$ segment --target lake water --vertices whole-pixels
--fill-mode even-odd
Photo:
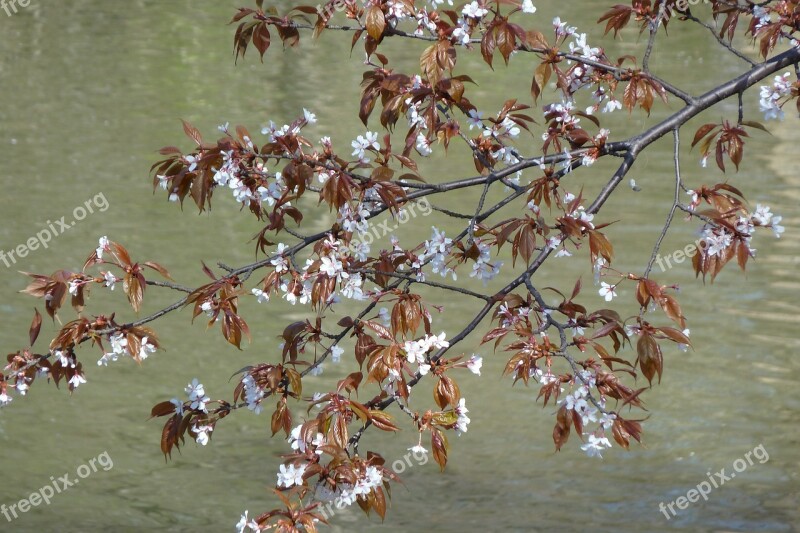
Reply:
[[[331,518],[336,531],[516,531],[587,530],[610,531],[794,531],[800,523],[800,455],[797,315],[799,258],[797,149],[800,132],[792,116],[770,126],[774,136],[758,133],[748,140],[743,168],[728,176],[753,202],[767,203],[784,216],[785,234],[779,241],[763,235],[755,243],[759,256],[744,275],[731,266],[710,286],[696,280],[686,262],[661,278],[680,284],[695,349],[687,354],[667,347],[663,383],[645,396],[651,417],[645,425],[645,446],[609,450],[601,460],[586,458],[573,437],[561,453],[552,451],[552,411],[534,403],[538,388],[514,387],[499,375],[506,360],[469,337],[457,350],[484,354],[483,377],[466,376],[459,380],[473,420],[468,433],[452,440],[451,460],[443,475],[432,462],[407,468],[395,490],[386,524],[350,508]],[[27,283],[18,270],[47,274],[59,268],[79,269],[103,234],[124,244],[137,259],[163,262],[179,282],[192,286],[204,282],[199,262],[241,265],[254,259],[250,237],[259,229],[253,217],[239,212],[231,199],[218,194],[213,215],[198,215],[188,202],[184,213],[153,190],[147,173],[159,147],[176,142],[187,148],[178,119],[190,120],[211,138],[220,123],[245,124],[254,132],[269,120],[286,123],[308,106],[320,120],[309,133],[332,136],[342,150],[365,128],[356,120],[362,52],[348,56],[349,40],[333,34],[284,53],[276,42],[261,65],[253,51],[235,67],[231,51],[233,28],[226,25],[239,1],[36,1],[11,16],[0,13],[0,178],[2,189],[0,249],[12,249],[82,203],[101,195],[107,205],[8,269],[0,263],[0,345],[9,353],[25,346],[32,309],[42,303],[18,293]],[[241,412],[222,421],[207,448],[190,443],[167,464],[158,449],[161,422],[147,419],[151,405],[182,393],[187,382],[198,376],[211,396],[229,398],[233,388],[226,378],[245,365],[278,358],[277,335],[285,322],[303,317],[298,307],[244,303],[243,310],[255,334],[253,344],[238,352],[183,311],[155,324],[164,348],[139,367],[128,360],[104,368],[93,365],[100,354],[87,347],[78,353],[87,366],[87,382],[73,396],[41,382],[0,412],[0,505],[14,503],[106,452],[114,467],[100,470],[10,523],[0,517],[0,531],[230,531],[244,508],[253,513],[272,508],[278,456],[289,448],[281,438],[269,439],[269,415]],[[671,139],[664,139],[645,152],[631,173],[643,191],[619,190],[596,221],[624,220],[608,229],[617,251],[617,269],[641,271],[672,198]],[[675,24],[667,41],[656,48],[652,68],[690,92],[699,93],[736,74],[743,63],[720,52],[710,34]],[[482,109],[493,110],[511,96],[529,104],[530,64],[521,56],[489,73],[476,53],[458,58],[462,71],[477,70],[473,101]],[[682,495],[760,445],[770,455],[667,522],[657,507]],[[682,132],[684,176],[689,186],[722,181],[718,170],[701,168],[688,147],[696,126],[723,116],[736,120],[733,102],[692,121]],[[537,276],[540,284],[570,289],[578,276],[591,280],[587,260],[549,263]],[[431,182],[473,175],[459,148],[426,162],[421,172]],[[561,2],[561,18],[596,36],[604,2]],[[631,135],[679,108],[657,104],[651,118],[618,113],[610,123],[613,140]],[[409,429],[391,436],[368,434],[361,448],[379,447],[389,461],[401,457],[417,440]],[[474,302],[446,297],[436,328],[452,332],[474,312]],[[572,190],[597,191],[613,167],[603,161],[569,179]],[[89,313],[117,311],[124,321],[132,318],[119,293],[94,292]],[[614,51],[608,55],[640,54],[644,43],[628,31],[621,40],[590,38],[590,42]],[[413,68],[423,43],[393,43],[391,59],[398,68]],[[677,221],[663,248],[672,251],[694,240],[695,223]],[[455,230],[451,223],[434,215],[401,228],[403,236],[427,236],[431,224]],[[351,369],[327,364],[323,376],[307,379],[305,391],[321,390]],[[149,288],[144,313],[163,307],[181,295]],[[529,22],[549,35],[554,8],[541,2]],[[450,207],[475,201],[474,190],[448,198]],[[584,304],[598,306],[600,299],[587,282]],[[45,320],[39,349],[57,328]],[[414,393],[421,406],[430,403],[428,390]],[[757,93],[747,96],[748,109],[757,114]],[[320,229],[323,221],[305,220],[306,231]],[[634,299],[626,286],[619,301]],[[75,314],[64,308],[65,322]]]

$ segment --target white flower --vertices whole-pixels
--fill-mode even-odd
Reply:
[[[308,124],[315,124],[317,121],[316,115],[304,108],[303,111],[304,114],[304,118]]]
[[[472,372],[477,375],[481,375],[480,369],[481,369],[483,363],[483,359],[480,355],[473,354],[471,358],[467,362],[467,368]]]
[[[616,419],[616,415],[612,413],[608,414],[604,414],[601,416],[600,423],[603,428],[608,429],[612,427]]]
[[[102,236],[98,241],[97,249],[94,251],[97,252],[97,258],[102,260],[103,256],[103,252],[110,249],[109,244],[108,237]]]
[[[704,239],[707,245],[707,249],[706,251],[709,257],[712,257],[716,255],[721,255],[724,250],[732,244],[733,235],[725,230],[723,227],[718,230],[719,231],[709,228],[704,231]]]
[[[337,258],[329,256],[325,256],[321,258],[320,271],[324,273],[331,278],[335,278],[341,274],[343,274],[343,267],[341,262]]]
[[[117,333],[110,337],[110,341],[113,353],[119,355],[123,355],[127,353],[126,347],[128,343],[126,335],[121,333]]]
[[[194,378],[191,383],[186,386],[185,391],[189,396],[189,398],[192,402],[190,408],[199,410],[205,412],[207,412],[206,404],[211,400],[205,394],[204,388],[202,384],[198,382],[197,378]]]
[[[75,368],[75,364],[71,364],[71,360],[68,354],[60,350],[54,350],[53,354],[59,361],[63,369],[69,367]]]
[[[585,399],[581,397],[580,388],[575,393],[569,394],[564,398],[564,402],[567,410],[575,410],[580,412],[586,409],[588,405]]]
[[[404,349],[409,363],[417,362],[422,363],[426,362],[425,355],[427,352],[428,348],[419,341],[406,341],[404,344]]]
[[[767,226],[769,225],[773,215],[770,211],[772,209],[768,206],[762,206],[761,204],[757,204],[755,212],[752,213],[751,216],[752,221],[757,223],[761,226]]]
[[[352,141],[351,145],[354,149],[351,155],[356,156],[361,160],[368,161],[365,157],[365,150],[371,148],[378,150],[380,147],[377,141],[377,133],[368,131],[364,136],[359,135],[356,140]]]
[[[209,438],[209,433],[213,430],[213,426],[209,425],[205,425],[201,426],[193,425],[192,428],[193,431],[196,435],[196,442],[204,446],[208,444]]]
[[[290,434],[289,438],[287,439],[291,446],[293,450],[296,450],[302,453],[304,453],[306,449],[306,442],[300,438],[302,428],[302,424],[301,424],[294,427]]]
[[[460,19],[457,26],[453,29],[452,36],[458,44],[465,46],[469,44],[471,37],[467,27],[466,29],[464,25],[463,19]],[[416,120],[422,123],[425,121],[420,117]],[[472,127],[470,125],[470,130]]]
[[[13,399],[4,392],[3,392],[1,393],[0,394],[0,407],[3,407],[9,404]]]
[[[243,515],[241,515],[239,522],[235,525],[237,533],[244,533],[246,527],[253,531],[260,531],[259,525],[253,520],[248,521],[248,511],[246,510]]]
[[[177,398],[173,398],[169,401],[175,406],[175,410],[174,413],[180,416],[182,416],[184,412],[183,409],[183,402]]]
[[[381,485],[383,480],[383,477],[379,469],[373,466],[368,466],[363,477],[359,478],[356,483],[351,492],[353,501],[355,501],[355,496],[364,495],[369,494],[372,490],[372,489]],[[345,498],[344,493],[341,498],[343,501]]]
[[[248,205],[250,200],[256,198],[250,188],[241,180],[237,178],[232,178],[228,184],[229,188],[233,189],[233,195],[237,202],[244,203]]]
[[[427,454],[428,450],[421,445],[419,444],[412,447],[408,448],[408,450],[415,454]]]
[[[226,168],[221,169],[217,170],[211,169],[216,171],[213,178],[215,183],[220,186],[227,186],[229,182],[233,177]]]
[[[449,342],[445,340],[446,336],[446,332],[442,332],[438,335],[427,335],[424,341],[428,346],[438,349],[445,348],[449,347]]]
[[[341,289],[341,293],[344,297],[355,300],[363,300],[367,298],[363,291],[362,287],[363,281],[360,274],[357,273],[350,276],[346,284]]]
[[[270,262],[275,268],[276,273],[279,273],[288,271],[288,263],[286,259],[283,255],[288,248],[284,243],[279,243],[275,253],[278,256],[273,259]]]
[[[614,111],[622,108],[622,103],[615,99],[609,99],[606,103],[602,111],[604,113],[610,113]]]
[[[602,458],[601,452],[605,449],[611,447],[611,444],[606,437],[598,437],[591,433],[588,438],[588,442],[582,445],[581,444],[581,449],[586,452],[589,457],[593,457],[596,456]]]
[[[197,165],[198,160],[199,162],[199,157],[198,157],[194,155],[185,155],[184,160],[189,166],[189,167],[186,172],[192,172],[196,169]]]
[[[521,6],[523,12],[526,13],[532,14],[536,12],[536,8],[533,4],[532,0],[523,0],[523,2]]]
[[[171,178],[171,176],[161,175],[156,175],[156,177],[159,181],[159,186],[160,186],[162,190],[166,190],[169,186],[169,181]]]
[[[474,127],[480,129],[484,128],[482,123],[483,117],[483,113],[478,111],[472,108],[469,112],[468,119],[467,119],[471,131]]]
[[[599,295],[604,297],[605,301],[609,302],[618,295],[615,291],[615,286],[609,284],[605,282],[601,282],[601,287],[599,290]]]
[[[583,425],[586,426],[593,422],[597,422],[597,413],[599,412],[596,408],[592,407],[587,404],[587,405],[575,410],[581,415]]]
[[[678,347],[681,351],[685,352],[687,351],[689,346],[686,344],[680,343],[679,342]],[[691,329],[687,328],[682,331],[682,333],[688,337],[689,337],[690,333],[690,330]]]
[[[189,383],[185,389],[185,391],[191,400],[205,395],[204,386],[199,382],[197,378],[194,378],[191,383]]]
[[[785,228],[779,225],[782,219],[782,216],[772,216],[771,227],[774,233],[776,238],[780,238],[780,235],[784,232]]]
[[[555,17],[552,22],[554,28],[556,32],[557,37],[574,34],[576,30],[576,27],[567,26],[565,20],[563,23],[559,17]]]
[[[501,129],[501,133],[506,134],[513,138],[518,137],[520,133],[520,129],[513,120],[507,117],[500,123]]]
[[[113,291],[115,287],[116,279],[115,275],[113,273],[109,272],[104,272],[105,286],[109,288],[109,289]]]
[[[594,217],[594,214],[590,214],[586,212],[583,208],[583,206],[578,206],[578,219],[584,222],[590,228],[594,228],[592,221]]]
[[[278,474],[278,479],[277,483],[278,487],[284,487],[288,488],[294,485],[303,486],[303,475],[306,469],[306,465],[304,464],[297,468],[291,463],[288,468],[283,463],[280,467],[280,471]]]
[[[78,387],[80,385],[87,382],[85,378],[81,375],[76,373],[69,381],[69,383],[73,388],[73,389]]]
[[[477,1],[473,1],[462,8],[462,13],[464,16],[478,19],[482,17],[488,13],[488,10],[481,7]]]
[[[157,350],[156,346],[148,342],[149,338],[146,336],[142,338],[141,343],[139,354],[140,360],[145,360],[151,353],[155,353]]]
[[[79,287],[81,286],[80,282],[76,280],[74,280],[69,282],[69,285],[68,290],[71,295],[76,296],[77,296]]]
[[[460,398],[458,406],[454,409],[458,417],[456,424],[456,431],[459,436],[463,433],[467,432],[468,426],[470,422],[470,418],[465,415],[469,412],[465,405],[465,398]]]
[[[382,307],[379,311],[378,316],[383,323],[383,324],[387,326],[390,324],[391,318],[390,320],[390,315],[388,309],[384,307]]]
[[[252,288],[251,292],[257,299],[257,303],[263,303],[269,301],[269,293],[257,288]]]
[[[790,73],[788,72],[783,75],[775,76],[772,86],[760,86],[760,99],[759,104],[760,110],[765,114],[765,120],[778,119],[783,120],[785,115],[778,102],[785,95],[789,94],[791,91]]]
[[[489,281],[495,278],[499,273],[503,262],[497,261],[493,264],[481,261],[477,261],[473,266],[472,272],[470,273],[470,277],[476,277],[482,281],[485,286]]]
[[[760,6],[753,6],[753,18],[759,19],[754,29],[758,30],[765,25],[771,23],[771,14],[764,7]]]
[[[335,344],[331,346],[331,357],[333,362],[335,363],[339,363],[341,359],[341,355],[344,353],[344,349]]]
[[[419,133],[416,139],[416,146],[417,150],[420,154],[425,157],[429,156],[433,151],[430,143],[424,134]]]

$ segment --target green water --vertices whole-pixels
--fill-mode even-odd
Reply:
[[[534,403],[538,388],[514,387],[500,376],[506,356],[478,347],[475,335],[457,349],[485,355],[483,377],[461,377],[472,420],[468,434],[452,439],[451,461],[443,475],[432,462],[404,471],[385,525],[350,508],[331,518],[338,531],[604,530],[609,531],[794,531],[800,521],[798,433],[797,341],[798,192],[796,123],[790,116],[784,124],[770,124],[775,136],[757,135],[747,142],[745,163],[733,179],[753,202],[767,203],[783,216],[786,232],[779,242],[764,235],[755,243],[759,256],[744,276],[729,267],[711,287],[695,280],[687,264],[669,271],[667,280],[680,283],[695,349],[687,354],[667,348],[664,381],[645,397],[652,416],[645,425],[646,446],[609,450],[602,461],[586,458],[572,440],[560,454],[552,452],[552,411]],[[0,11],[0,221],[0,249],[11,249],[100,193],[109,204],[8,268],[0,263],[0,345],[8,354],[24,346],[35,300],[17,293],[27,282],[16,270],[48,274],[58,268],[79,269],[103,234],[126,245],[136,259],[162,261],[180,283],[193,286],[204,282],[199,262],[243,265],[254,258],[250,237],[259,229],[252,217],[238,211],[231,199],[219,194],[212,216],[198,214],[189,204],[183,213],[160,194],[153,195],[147,171],[161,145],[184,142],[179,119],[188,119],[212,138],[219,123],[244,124],[254,131],[271,119],[282,125],[309,107],[320,118],[309,137],[331,135],[342,151],[364,129],[356,119],[362,54],[348,55],[348,40],[329,36],[282,53],[275,42],[263,65],[252,55],[234,66],[228,21],[239,1],[38,1],[10,17]],[[212,397],[230,398],[233,386],[226,378],[246,364],[275,360],[281,324],[303,317],[298,307],[246,304],[242,307],[256,337],[241,353],[183,311],[154,324],[165,348],[138,367],[129,360],[98,368],[99,351],[81,350],[88,381],[73,396],[41,382],[0,412],[0,504],[11,505],[59,477],[106,452],[114,463],[9,523],[0,516],[1,531],[230,531],[244,508],[253,514],[270,508],[279,455],[289,448],[281,438],[269,439],[269,415],[240,412],[220,422],[209,447],[189,444],[167,464],[158,449],[161,423],[147,419],[152,404],[183,394],[184,385],[198,376]],[[608,230],[618,254],[617,269],[641,271],[667,210],[671,187],[671,140],[663,140],[641,157],[631,174],[644,191],[619,190],[596,221],[626,220]],[[674,28],[668,46],[656,47],[653,68],[695,94],[737,73],[743,63],[717,52],[712,37],[694,28]],[[474,54],[459,58],[463,70],[478,70],[472,99],[481,109],[496,110],[507,96],[528,103],[531,66],[519,57],[492,75]],[[667,522],[657,505],[673,500],[761,444],[770,455]],[[724,114],[734,119],[736,108],[728,104],[691,123],[683,132],[685,178],[689,186],[721,180],[716,170],[701,169],[687,147],[696,126]],[[540,284],[570,289],[578,275],[590,280],[587,260],[550,263],[540,273]],[[446,158],[433,158],[421,170],[430,182],[473,174],[457,148]],[[569,2],[558,14],[582,30],[597,33],[594,22],[605,3]],[[437,297],[446,309],[435,326],[451,333],[476,310],[474,301]],[[398,458],[417,441],[408,428],[395,436],[366,436],[362,449],[377,445],[388,459]],[[610,123],[614,139],[638,132],[670,111],[659,104],[650,119],[618,113]],[[119,292],[94,291],[89,313],[118,311],[123,320],[133,319]],[[603,161],[575,176],[571,190],[596,191],[612,167]],[[393,43],[391,58],[398,68],[413,68],[423,44]],[[432,215],[399,229],[402,236],[423,237],[433,225],[456,230],[449,221]],[[669,252],[694,240],[695,223],[678,222],[663,247]],[[589,39],[614,51],[612,57],[643,50],[634,32],[619,41]],[[305,391],[323,390],[351,369],[327,364],[323,377],[307,379]],[[166,306],[181,295],[150,288],[146,296],[144,314]],[[543,1],[529,22],[548,33],[554,7]],[[476,191],[465,191],[448,200],[450,208],[475,201]],[[600,298],[587,288],[583,303],[597,307]],[[430,403],[428,390],[414,393],[420,406]],[[322,221],[306,219],[307,232],[322,228]],[[43,338],[57,329],[46,320]],[[757,95],[746,100],[757,112]],[[633,300],[628,287],[619,296]],[[64,308],[65,322],[75,314]]]

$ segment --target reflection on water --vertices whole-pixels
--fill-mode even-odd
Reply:
[[[535,392],[499,379],[504,357],[485,351],[485,375],[461,382],[474,421],[468,434],[453,440],[452,461],[443,475],[432,463],[407,470],[383,531],[474,531],[489,527],[515,531],[566,529],[630,530],[789,531],[800,519],[798,508],[797,357],[798,179],[794,163],[799,131],[788,121],[748,141],[746,163],[734,178],[754,202],[769,203],[788,230],[780,241],[760,240],[757,260],[745,276],[729,269],[711,287],[694,280],[687,264],[667,274],[682,286],[696,350],[687,354],[668,350],[664,382],[649,395],[646,447],[610,451],[602,461],[587,460],[572,442],[563,453],[553,454],[550,411],[534,404]],[[86,220],[9,269],[0,264],[0,344],[11,351],[22,343],[34,302],[16,293],[26,282],[15,270],[46,272],[62,267],[78,269],[102,234],[125,243],[135,256],[164,262],[180,282],[200,284],[199,261],[243,264],[254,257],[248,238],[259,228],[224,198],[215,199],[215,214],[198,216],[188,204],[184,214],[151,192],[147,172],[158,147],[181,139],[179,117],[192,121],[206,133],[225,120],[256,128],[267,121],[286,122],[307,106],[319,115],[318,135],[331,135],[342,147],[364,129],[353,117],[362,67],[358,51],[348,60],[347,43],[331,35],[282,54],[275,44],[263,66],[252,56],[234,66],[231,51],[232,29],[224,24],[238,3],[130,1],[124,4],[89,0],[78,3],[39,2],[11,17],[0,17],[0,148],[3,195],[0,249],[10,249],[96,193],[104,192],[111,208]],[[301,316],[296,308],[244,306],[257,338],[243,353],[231,350],[215,332],[204,333],[182,313],[156,326],[166,348],[139,368],[127,363],[88,370],[88,383],[73,396],[41,385],[0,413],[2,449],[0,503],[13,503],[106,450],[115,466],[15,520],[18,530],[92,531],[111,524],[122,530],[216,530],[233,526],[241,511],[269,508],[277,455],[287,446],[268,437],[268,416],[245,413],[224,420],[207,449],[190,444],[167,465],[158,452],[159,423],[145,420],[150,405],[178,394],[191,378],[200,377],[211,395],[227,396],[232,387],[224,378],[244,365],[276,356],[275,325]],[[671,143],[663,141],[637,163],[633,175],[644,191],[620,190],[602,216],[609,221],[622,211],[636,223],[612,228],[621,268],[640,270],[666,213],[671,181]],[[742,63],[707,52],[714,43],[707,34],[674,28],[676,47],[657,48],[653,66],[697,93],[738,71]],[[657,509],[761,443],[771,457],[668,522]],[[488,110],[502,105],[498,87],[518,87],[518,99],[526,102],[531,65],[516,57],[509,68],[498,65],[496,75],[479,66],[474,100]],[[590,277],[583,263],[550,264],[539,276],[546,284],[571,287],[576,276]],[[434,159],[421,169],[431,182],[471,173],[454,151],[449,159]],[[650,119],[618,113],[610,125],[615,137],[637,132],[668,112],[660,106]],[[388,458],[400,457],[416,439],[407,431],[388,437],[371,434],[365,445],[382,443]],[[471,312],[472,302],[445,299],[438,327],[450,331]],[[594,27],[595,3],[574,2],[560,15],[585,31]],[[332,518],[336,531],[375,530],[379,525],[348,509]],[[689,186],[718,179],[717,173],[697,166],[697,153],[686,153],[683,161]],[[395,43],[392,58],[400,68],[414,66],[420,50],[407,43]],[[664,246],[669,251],[693,240],[694,223],[678,223]],[[592,192],[611,167],[602,162],[574,178]],[[642,50],[633,32],[620,42],[602,41],[618,55]],[[327,365],[325,376],[308,381],[312,393],[346,371]],[[423,236],[430,224],[444,224],[435,216],[402,229],[409,236]],[[122,307],[108,294],[95,294],[90,311]],[[146,311],[171,302],[178,296],[149,291]],[[543,6],[529,21],[547,28],[554,9]],[[476,57],[461,56],[461,65],[479,65]],[[462,350],[479,351],[473,337]],[[454,202],[475,201],[465,191]],[[587,290],[586,303],[598,304]],[[219,242],[236,245],[220,251]]]

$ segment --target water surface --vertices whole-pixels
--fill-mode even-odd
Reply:
[[[687,263],[668,272],[669,280],[680,283],[696,349],[686,354],[667,348],[664,382],[647,395],[646,446],[609,450],[602,461],[587,459],[573,441],[560,453],[552,452],[552,412],[534,403],[537,388],[514,387],[500,376],[505,357],[478,346],[473,336],[458,349],[485,355],[483,377],[460,380],[473,419],[468,433],[452,440],[451,460],[444,474],[431,462],[404,471],[405,486],[396,486],[388,522],[367,519],[353,509],[340,512],[331,521],[339,531],[614,530],[793,531],[800,519],[797,412],[800,407],[797,379],[798,216],[797,129],[792,119],[772,126],[774,137],[759,134],[747,142],[745,164],[732,178],[754,202],[768,203],[785,218],[783,239],[759,238],[758,259],[744,275],[730,268],[711,286],[695,280]],[[286,123],[308,106],[319,116],[313,135],[331,135],[342,149],[364,128],[355,118],[362,65],[359,51],[349,57],[347,40],[330,36],[282,54],[276,42],[263,65],[250,55],[236,67],[231,53],[232,28],[224,25],[239,2],[131,1],[38,2],[10,17],[0,16],[0,183],[3,187],[0,249],[8,250],[101,192],[109,209],[95,213],[9,269],[0,264],[0,344],[8,353],[22,347],[35,300],[17,293],[27,282],[16,270],[47,273],[59,268],[79,269],[101,234],[124,243],[137,258],[161,261],[184,285],[202,284],[200,261],[243,265],[254,258],[249,237],[259,229],[252,217],[238,213],[231,199],[218,195],[213,215],[198,215],[189,204],[183,213],[152,191],[147,171],[161,145],[183,142],[179,118],[188,119],[211,137],[219,123],[246,124],[253,132],[269,120]],[[277,325],[303,316],[298,308],[246,304],[243,309],[256,334],[253,343],[240,353],[182,312],[155,325],[166,348],[138,367],[127,360],[102,369],[92,364],[101,355],[84,348],[88,382],[73,395],[40,383],[0,413],[0,503],[11,504],[103,452],[113,458],[113,469],[96,473],[9,524],[0,519],[0,529],[90,531],[110,526],[121,531],[216,531],[231,528],[244,508],[254,512],[273,507],[269,491],[285,441],[269,438],[269,416],[240,413],[221,422],[209,447],[189,445],[166,464],[158,449],[160,423],[146,420],[152,404],[179,395],[190,378],[200,377],[211,396],[228,397],[232,388],[226,377],[244,365],[277,358]],[[668,208],[672,179],[671,139],[652,146],[631,172],[643,191],[619,190],[599,218],[626,220],[608,230],[618,251],[617,268],[641,270]],[[675,28],[669,46],[656,48],[654,69],[697,94],[736,74],[742,63],[715,51],[713,38],[699,30]],[[475,54],[459,57],[464,71],[477,69],[474,99],[482,109],[497,109],[508,96],[527,103],[532,66],[520,57],[490,73]],[[770,460],[756,465],[669,521],[658,511],[659,502],[670,502],[762,443]],[[696,126],[735,113],[727,104],[688,125],[683,135],[685,177],[689,186],[720,180],[714,169],[701,169],[687,147]],[[578,275],[589,281],[588,260],[549,264],[539,273],[540,284],[570,288]],[[421,169],[430,182],[472,174],[457,148],[448,158],[434,158]],[[619,113],[610,123],[614,139],[635,133],[679,107],[659,105],[650,118]],[[447,297],[435,327],[453,332],[475,309],[474,302]],[[388,437],[370,434],[363,447],[380,446],[387,458],[399,458],[416,440],[409,430]],[[595,35],[596,2],[569,2],[561,17]],[[598,190],[612,167],[603,162],[575,177],[574,189]],[[663,246],[668,252],[694,240],[695,223],[678,222]],[[89,312],[116,310],[128,320],[119,291],[109,295],[96,291]],[[413,68],[421,49],[416,43],[394,43],[392,57],[399,67]],[[432,224],[456,231],[450,222],[433,216],[402,228],[403,235],[422,237]],[[642,51],[635,32],[620,41],[602,40],[615,56]],[[327,365],[324,376],[307,380],[307,391],[321,390],[349,369]],[[148,290],[145,313],[171,303],[180,295]],[[548,31],[554,8],[542,6],[528,21]],[[451,207],[475,200],[471,190],[454,196]],[[585,303],[600,304],[588,287]],[[429,391],[420,389],[415,397],[428,402]],[[309,218],[308,231],[322,226]],[[46,321],[43,336],[56,329]],[[755,93],[747,103],[757,110]]]

